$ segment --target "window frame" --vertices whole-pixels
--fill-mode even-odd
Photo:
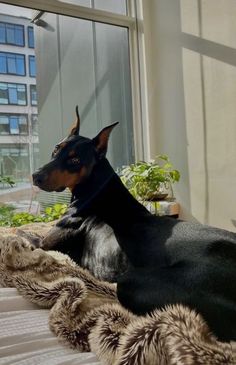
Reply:
[[[8,98],[8,103],[6,104],[1,104],[0,102],[0,105],[9,105],[22,106],[24,107],[28,105],[27,90],[27,85],[25,83],[21,83],[1,81],[0,84],[7,84]],[[10,98],[9,97],[9,88],[8,86],[9,84],[14,85],[18,85],[25,86],[26,102],[26,104],[10,103],[9,102]]]
[[[24,113],[7,113],[1,112],[0,114],[0,118],[3,117],[7,117],[8,119],[9,133],[4,133],[3,135],[0,131],[0,136],[28,136],[29,134],[29,123],[28,114]],[[16,118],[24,117],[26,118],[27,130],[27,132],[25,133],[11,133],[10,122],[10,117],[18,117]],[[18,119],[18,125],[20,124]],[[20,127],[19,130],[20,132]]]
[[[143,7],[142,0],[127,0],[127,9],[128,15],[123,15],[107,11],[87,7],[56,0],[38,0],[37,3],[33,0],[3,0],[2,2],[7,4],[29,8],[36,10],[32,22],[37,24],[37,19],[41,16],[43,12],[50,12],[66,16],[99,22],[112,25],[124,27],[128,29],[129,45],[131,80],[132,106],[133,116],[134,150],[136,160],[150,160],[148,111],[147,92],[145,49],[142,22],[143,16],[142,11]]]
[[[0,21],[0,25],[1,23],[5,25],[5,30],[6,32],[6,27],[7,25],[20,27],[23,29],[23,44],[21,45],[15,43],[9,42],[7,42],[7,37],[5,34],[6,42],[1,42],[0,40],[0,44],[13,46],[20,47],[25,47],[25,29],[24,25],[15,23],[11,23],[2,21]]]
[[[2,54],[2,53],[6,55],[10,54],[13,55],[17,56],[21,56],[23,57],[24,67],[24,74],[21,74],[8,72],[8,66],[8,65],[6,61],[6,66],[7,72],[5,73],[4,73],[0,71],[0,74],[7,75],[11,75],[23,77],[26,76],[26,64],[25,55],[20,53],[11,52],[5,51],[0,51],[0,54]]]

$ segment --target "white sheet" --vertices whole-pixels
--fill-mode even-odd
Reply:
[[[12,288],[0,288],[0,365],[86,365],[100,365],[93,353],[79,353],[64,346],[58,343],[57,339],[49,329],[48,324],[48,310],[42,309],[27,301],[19,295],[16,289]]]

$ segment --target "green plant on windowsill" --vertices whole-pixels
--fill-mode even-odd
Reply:
[[[36,215],[25,212],[14,212],[15,208],[13,206],[5,205],[0,205],[0,226],[5,227],[17,227],[26,224],[30,223],[43,222],[49,222],[58,219],[66,212],[67,208],[67,204],[55,204],[51,207],[45,208],[44,213]]]
[[[146,162],[140,161],[136,163],[132,164],[128,166],[124,166],[119,173],[122,181],[127,188],[134,197],[142,202],[147,201],[157,201],[168,197],[170,193],[172,198],[173,196],[172,184],[179,181],[180,177],[180,172],[174,168],[167,155],[158,155],[154,160],[150,162]]]
[[[14,180],[10,177],[8,176],[0,176],[0,183],[9,185],[11,187],[13,187],[15,184]]]

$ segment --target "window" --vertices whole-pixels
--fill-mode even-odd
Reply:
[[[0,43],[5,44],[20,46],[24,46],[25,45],[24,38],[24,26],[22,25],[0,22]]]
[[[31,105],[35,106],[33,105],[37,106],[37,96],[36,85],[30,85],[30,91]]]
[[[0,53],[0,73],[5,74],[10,74],[22,76],[26,75],[25,70],[25,56],[20,54],[1,52]]]
[[[0,135],[6,135],[10,134],[9,121],[8,116],[1,115],[0,118]]]
[[[34,31],[33,27],[30,27],[29,25],[28,30],[28,46],[29,48],[33,48],[35,47],[34,40]]]
[[[11,176],[13,177],[15,181],[25,181],[29,173],[29,148],[27,144],[14,145],[10,144],[0,144],[0,153],[1,169],[4,175]]]
[[[28,134],[28,126],[27,115],[22,115],[0,114],[0,135],[10,135],[8,134],[15,135],[24,135]]]
[[[33,135],[38,135],[38,127],[39,129],[38,122],[38,115],[34,114],[32,114],[31,117],[31,130]]]
[[[6,83],[0,83],[0,105],[5,105],[3,104],[10,105],[27,105],[26,85],[22,84]]]
[[[29,58],[29,74],[31,77],[35,77],[36,75],[36,69],[35,56],[30,55]]]

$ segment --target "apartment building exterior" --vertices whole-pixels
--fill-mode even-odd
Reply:
[[[36,78],[36,73],[34,41],[34,30],[29,18],[17,16],[2,14],[0,9],[0,176],[11,176],[18,183],[29,181],[32,171],[36,168],[38,156],[38,132],[37,109]]]

